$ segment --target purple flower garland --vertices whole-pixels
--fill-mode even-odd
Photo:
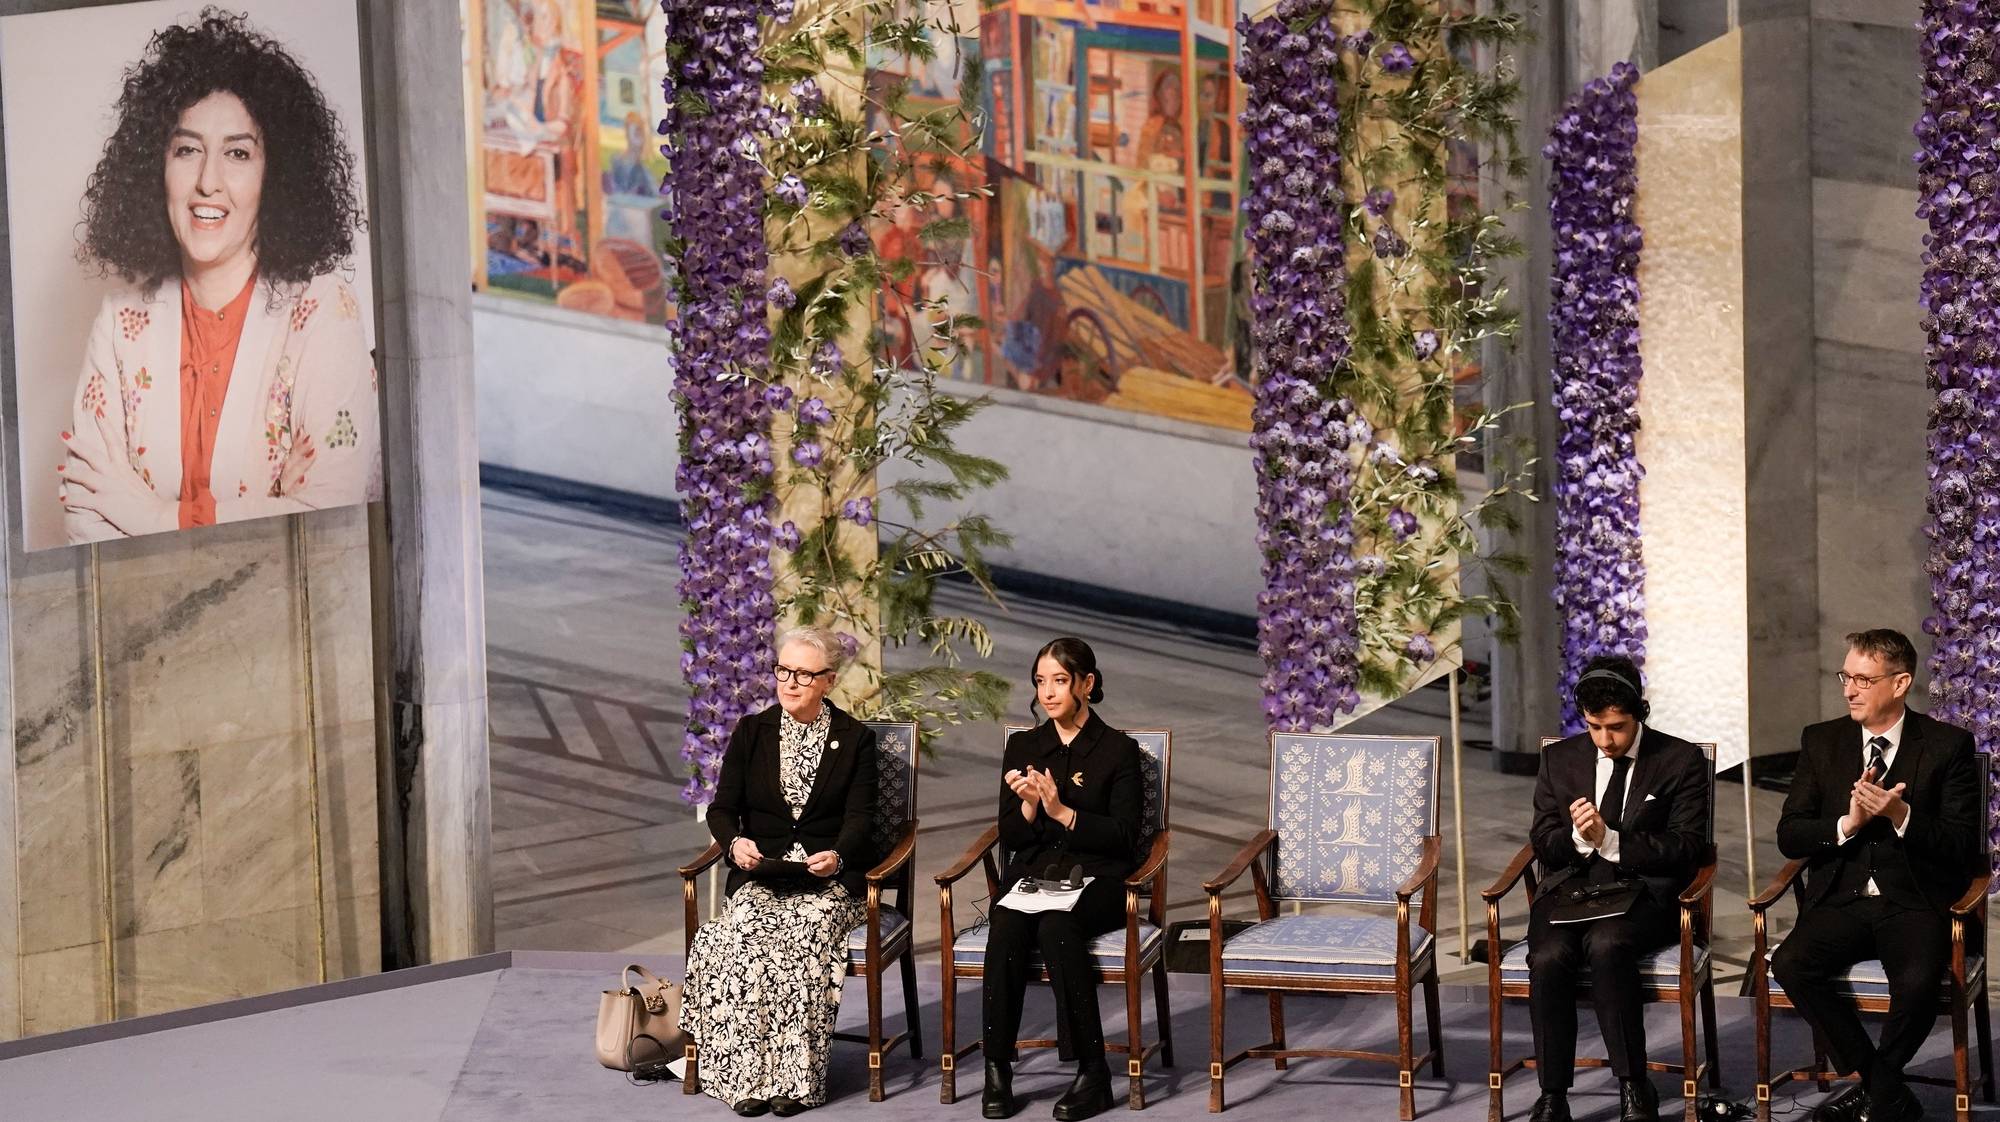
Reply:
[[[1639,498],[1643,469],[1635,456],[1640,378],[1637,269],[1643,237],[1631,218],[1636,178],[1637,103],[1632,89],[1640,74],[1630,63],[1618,63],[1608,76],[1590,82],[1572,98],[1556,122],[1543,155],[1550,161],[1551,213],[1555,258],[1551,286],[1553,393],[1560,429],[1554,487],[1557,565],[1554,595],[1563,619],[1563,721],[1566,731],[1582,727],[1568,688],[1591,657],[1624,654],[1643,666],[1646,638]]]
[[[1298,26],[1314,6],[1291,0],[1265,20],[1239,20],[1240,74],[1248,89],[1243,123],[1251,182],[1244,204],[1255,282],[1251,305],[1258,380],[1251,445],[1258,479],[1258,538],[1265,585],[1258,599],[1265,713],[1272,729],[1295,731],[1326,727],[1358,706],[1358,653],[1352,523],[1348,500],[1355,473],[1346,449],[1369,438],[1350,401],[1332,396],[1333,378],[1346,364],[1349,348],[1344,301],[1346,282],[1335,79],[1339,36],[1324,12]]]
[[[2000,218],[2000,159],[1989,141],[2000,120],[1994,101],[2000,97],[2000,4],[1926,1],[1923,18],[1924,110],[1917,125],[1920,202],[1916,214],[1928,222],[1921,297],[1929,381],[1936,395],[1930,415],[1928,521],[1933,610],[1923,627],[1935,639],[1929,669],[1935,717],[1969,729],[1987,750],[2000,745],[2000,617],[2000,377],[2000,308],[1996,308],[1995,282],[2000,270],[1993,231]]]
[[[765,312],[765,189],[758,136],[783,125],[763,99],[759,15],[788,16],[790,1],[718,5],[709,0],[663,0],[667,30],[666,114],[659,127],[670,167],[661,189],[671,233],[679,244],[677,317],[668,327],[676,371],[673,397],[680,419],[680,462],[675,477],[687,534],[679,553],[683,652],[680,666],[690,694],[682,756],[692,767],[682,798],[699,805],[711,801],[723,751],[736,720],[770,702],[769,649],[774,619],[770,415],[758,377],[767,363],[770,335]]]

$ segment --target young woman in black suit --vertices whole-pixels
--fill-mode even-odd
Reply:
[[[983,999],[983,1043],[986,1059],[982,1112],[986,1118],[1008,1118],[1018,1109],[1010,1081],[1032,952],[1038,951],[1050,970],[1058,1015],[1063,1021],[1079,1067],[1071,1088],[1055,1104],[1053,1116],[1061,1122],[1078,1122],[1110,1108],[1112,1097],[1089,944],[1124,921],[1123,879],[1136,869],[1144,800],[1139,747],[1133,739],[1107,725],[1091,708],[1103,699],[1103,680],[1091,648],[1079,638],[1059,638],[1042,647],[1032,669],[1035,699],[1048,718],[1034,729],[1012,735],[1005,748],[997,830],[1008,862],[1001,882],[1010,890],[1023,876],[1061,875],[1078,866],[1091,881],[1072,910],[1025,914],[999,905],[993,909],[985,960]]]

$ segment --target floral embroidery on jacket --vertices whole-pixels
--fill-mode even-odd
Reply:
[[[105,380],[101,372],[93,371],[86,384],[82,399],[82,405],[98,419],[103,419],[106,396]]]
[[[303,330],[318,307],[318,300],[308,298],[299,300],[295,306],[291,320],[291,332],[297,333]]]
[[[337,412],[335,423],[326,441],[328,448],[352,447],[358,444],[358,434],[349,410],[342,409]]]
[[[127,342],[134,341],[143,332],[150,322],[150,313],[145,310],[127,307],[119,309],[117,318],[122,333]]]
[[[348,287],[344,284],[336,286],[338,317],[343,320],[352,320],[358,318],[359,312],[358,302]]]

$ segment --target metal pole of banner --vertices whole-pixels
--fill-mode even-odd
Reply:
[[[118,968],[114,916],[115,901],[112,839],[112,789],[106,706],[106,667],[102,604],[101,566],[98,545],[93,542],[88,547],[89,616],[92,639],[92,672],[94,727],[96,742],[95,764],[98,775],[98,818],[102,877],[101,936],[105,950],[103,959],[107,1007],[104,1022],[116,1020],[118,1013]]]
[[[321,797],[313,626],[309,553],[304,515],[289,515],[298,574],[295,585],[304,687],[305,735],[309,810],[310,846],[317,956],[318,982],[328,981],[328,958],[324,860],[322,848],[320,804]]]
[[[1465,833],[1463,809],[1461,696],[1459,679],[1460,669],[1454,667],[1448,676],[1450,713],[1452,786],[1460,945],[1459,958],[1462,966],[1471,963],[1470,928]]]
[[[1758,892],[1756,872],[1756,835],[1752,795],[1752,777],[1750,756],[1747,751],[1742,766],[1743,806],[1744,813],[1747,896],[1754,898]]]

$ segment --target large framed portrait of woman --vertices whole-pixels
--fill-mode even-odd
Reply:
[[[336,0],[243,0],[193,11],[178,0],[88,7],[0,18],[0,90],[13,321],[13,447],[18,456],[24,546],[36,550],[356,504],[380,498],[382,469],[356,6]]]

